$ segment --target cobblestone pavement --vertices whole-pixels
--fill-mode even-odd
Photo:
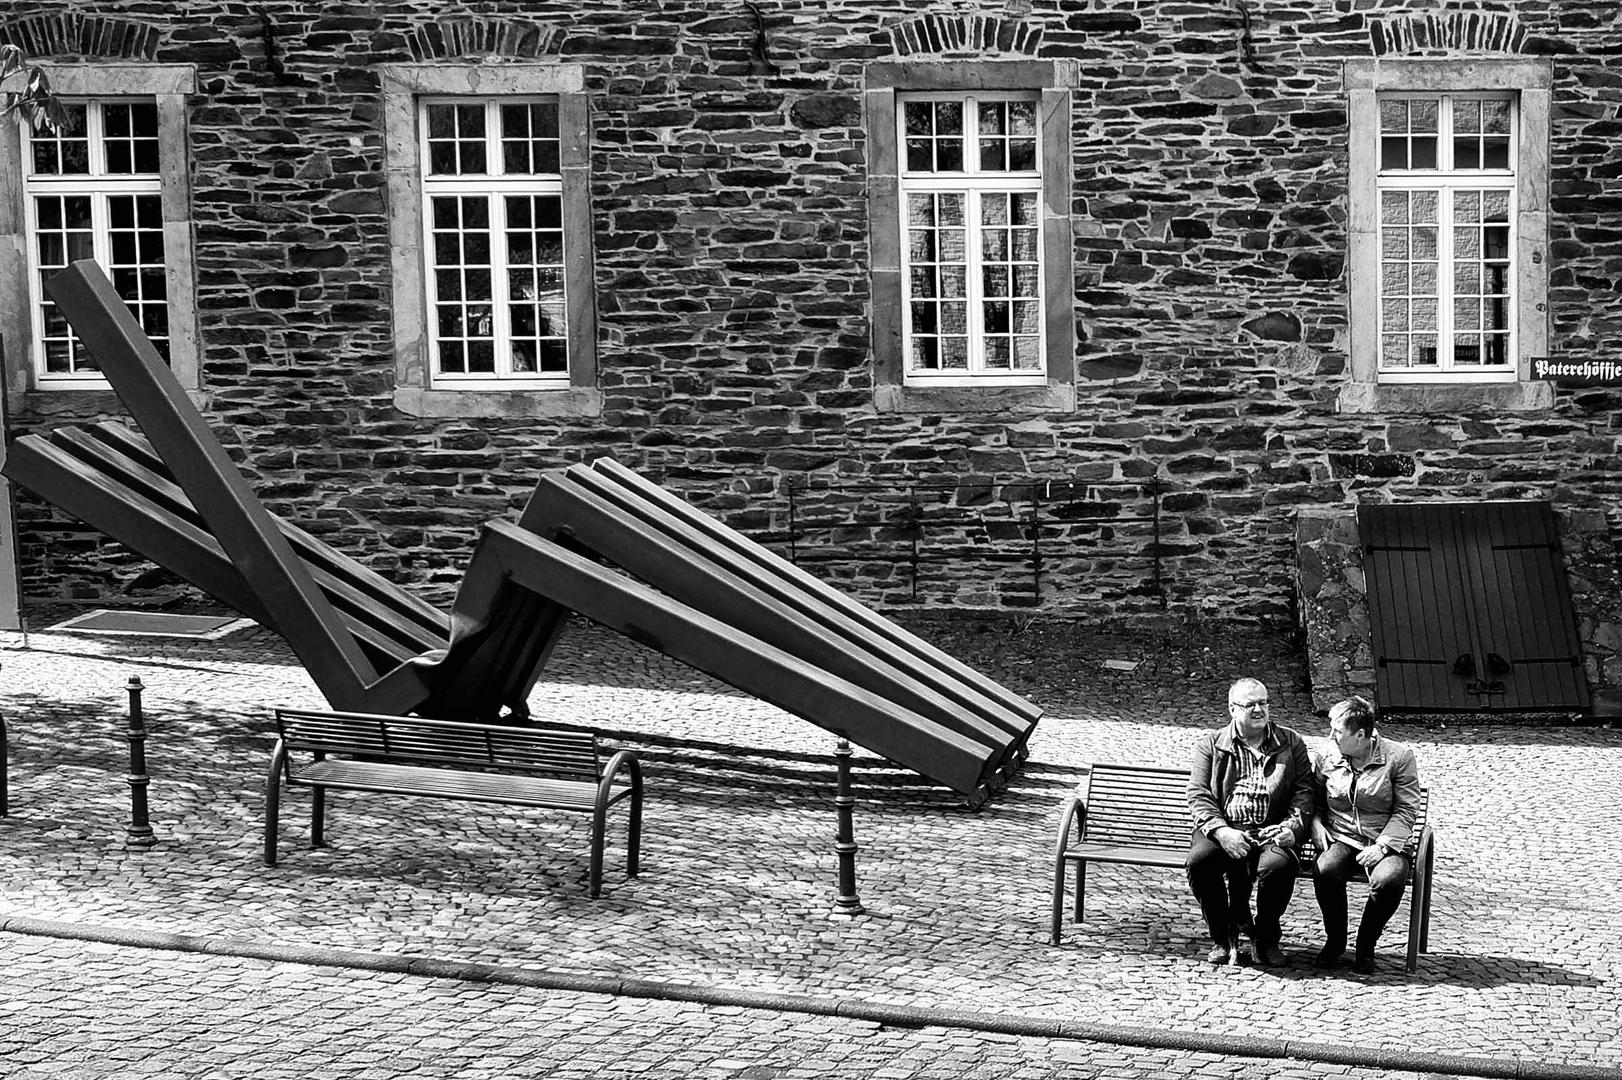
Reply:
[[[1310,890],[1301,888],[1287,918],[1285,947],[1298,961],[1282,971],[1208,969],[1199,918],[1179,873],[1125,866],[1090,869],[1086,923],[1047,944],[1052,847],[1060,803],[1086,760],[1184,763],[1199,729],[1220,721],[1227,682],[1245,672],[1269,682],[1278,718],[1317,733],[1296,655],[1286,640],[1222,629],[1107,635],[1054,624],[975,635],[971,623],[939,630],[943,645],[1047,708],[1021,775],[978,813],[947,792],[858,756],[860,919],[833,916],[832,741],[825,732],[595,627],[570,628],[531,701],[538,717],[600,726],[611,744],[640,752],[649,786],[641,877],[623,878],[623,833],[612,830],[603,898],[586,897],[586,822],[583,816],[357,794],[331,800],[327,849],[307,849],[307,793],[283,799],[283,861],[272,870],[259,861],[270,707],[323,703],[277,638],[256,627],[216,642],[39,633],[0,635],[0,708],[11,726],[11,817],[0,822],[0,915],[396,953],[774,992],[1142,1026],[1569,1065],[1622,1066],[1617,930],[1622,924],[1622,869],[1606,857],[1622,781],[1622,733],[1602,727],[1488,724],[1469,718],[1387,725],[1387,734],[1417,745],[1438,837],[1431,950],[1413,976],[1400,970],[1407,904],[1392,923],[1375,977],[1320,976],[1303,963],[1320,942]],[[145,682],[154,849],[127,851],[123,684],[133,674]],[[1111,670],[1105,660],[1139,661],[1132,671]]]
[[[1402,1080],[1413,1073],[1017,1036],[952,1028],[896,1029],[868,1021],[747,1008],[526,989],[207,956],[123,949],[78,942],[0,935],[0,964],[6,972],[7,992],[0,1010],[0,1066],[8,1080],[75,1080],[153,1076],[167,1080],[435,1078],[510,1080],[523,1077],[679,1077],[689,1080],[810,1080],[834,1076],[904,1080],[1050,1077],[1105,1078],[1165,1077],[1300,1080]]]

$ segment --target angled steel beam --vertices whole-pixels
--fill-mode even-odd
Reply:
[[[736,560],[756,566],[782,582],[787,594],[798,593],[877,636],[902,655],[914,657],[919,664],[934,667],[952,680],[963,682],[1025,720],[1028,729],[1043,715],[1041,708],[832,587],[612,459],[604,457],[592,462],[591,469],[649,504],[658,507],[697,530],[719,560]]]
[[[677,600],[731,626],[987,746],[1001,749],[1030,726],[965,685],[931,677],[936,671],[917,672],[891,659],[876,636],[845,624],[821,605],[794,602],[804,597],[774,596],[757,568],[744,562],[720,563],[706,554],[702,536],[665,512],[644,502],[619,506],[613,498],[625,490],[605,490],[601,475],[575,466],[543,477],[532,495],[520,525],[537,532],[560,531],[574,542]]]
[[[456,615],[480,624],[500,621],[500,606],[512,597],[512,586],[536,593],[589,618],[971,797],[981,792],[994,767],[998,752],[758,639],[516,525],[496,520],[485,525],[455,604]]]
[[[246,580],[274,623],[334,708],[361,711],[366,705],[364,689],[377,675],[376,668],[311,577],[268,512],[263,508],[100,268],[92,260],[80,260],[47,281],[47,291],[204,519],[221,547]]]
[[[172,482],[147,470],[143,463],[123,457],[116,449],[78,428],[56,428],[48,439],[30,435],[15,441],[3,471],[7,477],[32,490],[49,494],[49,501],[250,618],[274,630],[276,626],[252,590]],[[380,618],[374,599],[347,576],[356,568],[352,563],[320,558],[322,548],[338,560],[346,559],[288,523],[277,521],[308,565],[316,583],[335,604],[344,623],[378,664],[392,667],[433,648],[443,649],[448,640],[445,630]]]

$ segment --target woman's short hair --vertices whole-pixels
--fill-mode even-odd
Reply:
[[[1346,731],[1368,734],[1374,730],[1377,720],[1377,709],[1371,701],[1361,696],[1355,695],[1335,704],[1329,710],[1328,716],[1331,721],[1339,720]]]

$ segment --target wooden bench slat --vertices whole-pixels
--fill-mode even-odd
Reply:
[[[1182,867],[1185,856],[1185,852],[1170,852],[1163,848],[1152,846],[1138,846],[1088,841],[1073,845],[1067,851],[1065,857],[1072,860],[1083,859],[1093,861],[1172,867]]]
[[[329,759],[306,766],[299,774],[301,781],[348,789],[527,805],[552,809],[592,810],[595,806],[596,791],[577,783],[503,774],[466,772],[438,768],[387,763]],[[629,785],[616,785],[610,801],[617,801],[632,793]]]

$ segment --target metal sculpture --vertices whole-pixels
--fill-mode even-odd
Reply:
[[[95,262],[82,260],[52,278],[46,288],[146,436],[115,422],[64,428],[15,440],[0,472],[283,636],[334,709],[480,721],[527,718],[526,700],[570,613],[577,612],[981,802],[1021,761],[1040,709],[608,458],[543,473],[519,521],[485,524],[448,616],[263,508]]]

